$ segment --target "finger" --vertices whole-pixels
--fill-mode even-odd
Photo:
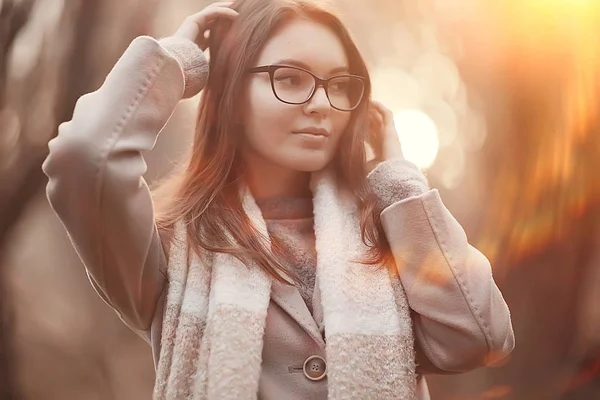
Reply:
[[[191,15],[186,18],[193,21],[201,25],[205,24],[210,21],[220,17],[231,18],[237,17],[239,13],[235,10],[231,8],[225,6],[217,7],[208,6],[208,7],[197,13]]]
[[[215,6],[220,7],[231,7],[234,3],[234,1],[223,1],[219,2],[215,2],[208,5],[207,7],[211,7]]]
[[[196,19],[190,18],[191,23],[197,26],[199,33],[202,33],[209,29],[212,24],[218,19],[223,18],[230,20],[234,20],[238,15],[236,11],[229,9],[217,9],[212,12]]]
[[[393,113],[392,111],[380,102],[375,101],[376,108],[377,108],[382,118],[383,123],[387,125],[393,122],[393,117],[394,119]]]
[[[377,110],[378,113],[383,114],[385,108],[381,102],[374,100],[371,101],[371,102],[373,109]]]
[[[379,121],[377,112],[375,109],[371,109],[368,115],[369,123],[370,127],[376,129],[378,128]]]
[[[371,119],[371,125],[373,129],[373,134],[379,134],[383,126],[382,119],[376,116],[373,116]]]
[[[381,103],[380,103],[376,101],[372,101],[371,104],[371,108],[373,113],[377,115],[378,117],[382,119],[383,117],[383,112]]]
[[[379,110],[382,108],[382,103],[379,103],[381,102],[375,100],[371,100],[371,105],[374,109]]]
[[[369,124],[368,139],[375,153],[378,154],[382,144],[382,120],[378,112],[374,108],[370,114]]]
[[[371,110],[371,115],[373,119],[376,123],[380,125],[383,124],[383,116],[381,112],[377,107],[373,107]]]
[[[215,21],[226,19],[230,21],[233,21],[238,15],[237,11],[231,10],[234,14],[231,13],[226,11],[222,12],[216,13],[205,20],[202,24],[204,28],[204,30],[208,30],[214,25]]]
[[[215,8],[225,7],[226,8],[231,8],[234,2],[215,2],[208,5],[199,11],[189,16],[194,17],[200,15],[208,10]]]
[[[216,8],[213,10],[211,10],[205,14],[205,21],[209,22],[217,18],[225,18],[234,19],[239,15],[238,11],[228,8],[223,7],[221,8]]]
[[[186,22],[180,27],[176,33],[177,36],[183,36],[199,43],[200,45],[205,39],[205,34],[218,18],[225,18],[231,20],[238,16],[238,12],[229,8],[216,8],[207,12],[206,9],[199,13],[193,15],[186,18]]]
[[[223,9],[217,9],[210,13],[206,15],[204,20],[199,21],[195,21],[199,28],[202,34],[211,28],[217,20],[222,19],[227,19],[231,21],[235,19],[238,15],[237,11],[229,9],[221,8]]]
[[[179,27],[177,31],[175,32],[174,36],[184,37],[193,41],[198,37],[200,36],[200,29],[199,25],[193,22],[189,23],[185,23]]]

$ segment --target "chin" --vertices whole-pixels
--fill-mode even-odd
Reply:
[[[286,160],[285,165],[288,168],[300,172],[315,172],[319,171],[323,169],[329,165],[333,158],[334,157],[324,157],[322,154],[317,156],[307,157],[299,157],[295,159],[291,160]]]

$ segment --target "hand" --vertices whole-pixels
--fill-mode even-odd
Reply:
[[[217,2],[209,5],[199,12],[195,14],[188,16],[173,36],[187,38],[188,39],[195,42],[202,50],[206,50],[208,46],[208,41],[207,32],[209,33],[211,27],[218,18],[226,18],[232,20],[238,16],[238,12],[229,7],[234,3],[232,2]]]
[[[404,159],[402,148],[394,123],[394,117],[392,111],[379,102],[375,101],[371,101],[370,105],[369,114],[370,129],[369,136],[369,142],[374,152],[376,160],[383,161],[395,158]]]

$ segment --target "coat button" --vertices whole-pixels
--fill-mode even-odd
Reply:
[[[327,366],[326,362],[324,358],[316,355],[314,355],[307,358],[303,366],[303,372],[307,379],[314,381],[319,381],[325,378],[327,373]]]

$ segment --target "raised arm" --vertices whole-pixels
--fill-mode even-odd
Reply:
[[[443,204],[437,190],[430,190],[423,176],[416,166],[406,161],[398,159],[381,163],[369,176],[369,181],[386,208],[381,213],[382,223],[398,269],[400,278],[410,306],[413,311],[420,373],[454,373],[463,372],[501,359],[510,353],[514,346],[514,336],[508,307],[493,278],[490,264],[486,257],[468,243],[465,232]]]
[[[47,194],[51,205],[63,223],[76,250],[85,265],[93,286],[107,303],[116,310],[124,321],[134,329],[145,330],[149,328],[157,301],[165,283],[166,260],[154,220],[153,207],[148,186],[142,177],[147,168],[141,152],[153,149],[160,132],[169,119],[181,98],[195,94],[203,87],[208,75],[208,66],[202,51],[192,41],[177,37],[171,37],[160,41],[144,36],[135,39],[108,75],[104,83],[97,91],[82,96],[77,102],[72,119],[60,125],[58,136],[49,143],[50,154],[42,166],[49,179]]]

